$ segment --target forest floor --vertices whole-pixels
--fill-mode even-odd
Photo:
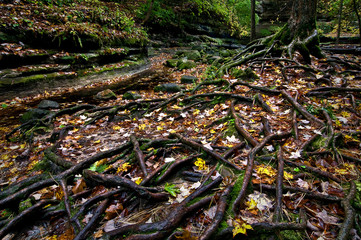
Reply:
[[[360,239],[361,233],[361,123],[361,60],[359,56],[347,55],[329,55],[324,59],[312,59],[312,64],[307,66],[285,59],[256,59],[241,66],[235,71],[217,78],[208,64],[198,64],[195,68],[179,71],[164,66],[164,62],[172,56],[166,53],[151,59],[153,70],[162,73],[161,80],[181,86],[182,90],[174,93],[158,92],[144,86],[132,92],[140,97],[135,100],[125,100],[122,93],[118,92],[115,100],[97,101],[90,98],[59,102],[59,96],[73,89],[46,91],[35,96],[10,99],[1,103],[0,153],[1,157],[0,238],[9,239],[191,239],[225,238],[256,239],[278,237],[285,239],[346,239],[351,234],[354,239]],[[57,99],[61,106],[34,121],[19,125],[19,113],[36,106],[43,99]],[[250,69],[256,74],[251,78],[243,78],[238,74]],[[185,83],[181,76],[194,76],[197,80],[192,83]]]

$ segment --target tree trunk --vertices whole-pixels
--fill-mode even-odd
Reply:
[[[341,32],[341,27],[342,21],[341,23],[342,17],[342,12],[343,4],[343,0],[341,0],[340,3],[339,11],[338,22],[337,36],[336,41],[337,46],[339,43],[340,36]]]
[[[255,40],[256,36],[256,30],[255,13],[255,2],[256,2],[255,0],[251,0],[251,38],[250,36],[251,40],[251,41]]]
[[[358,21],[359,28],[360,46],[361,48],[361,21],[358,9],[360,8],[357,6],[356,0],[353,0],[354,11],[355,11]]]
[[[290,39],[293,39],[299,37],[302,39],[310,36],[316,28],[316,16],[317,4],[317,0],[294,0],[291,15],[288,24],[290,32]]]

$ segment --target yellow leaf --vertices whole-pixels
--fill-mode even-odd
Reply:
[[[195,109],[193,112],[193,115],[197,115],[201,112],[200,111],[199,109]]]
[[[136,179],[135,182],[138,186],[142,181],[143,179],[139,177],[139,178]]]
[[[139,130],[143,130],[147,127],[146,126],[145,124],[141,124],[138,126]]]
[[[193,164],[198,167],[198,170],[203,170],[207,169],[207,167],[205,161],[201,158],[197,158],[196,162]]]
[[[159,126],[157,126],[157,130],[160,130],[158,131],[163,130],[163,127]]]
[[[124,163],[120,166],[118,167],[117,172],[118,174],[120,172],[124,172],[128,171],[131,167],[131,165],[130,164],[126,162],[127,163]]]
[[[284,172],[284,178],[287,180],[292,180],[294,176],[291,174],[287,172]]]
[[[213,134],[217,132],[213,129],[211,129],[210,132],[211,133]]]
[[[119,126],[113,126],[113,130],[120,130],[122,128]]]
[[[336,119],[335,123],[337,127],[342,127],[342,126],[341,122],[337,119]]]
[[[93,142],[95,143],[100,143],[101,141],[100,140],[96,140],[96,141]]]
[[[247,207],[248,205],[247,209],[250,210],[257,209],[257,203],[252,197],[249,202],[248,200],[246,203]]]
[[[252,230],[253,230],[252,226],[248,224],[241,219],[236,219],[236,220],[232,222],[234,227],[233,231],[232,229],[233,237],[235,237],[238,233],[239,235],[239,233],[247,235],[246,234],[247,229]]]
[[[266,176],[272,177],[276,176],[276,171],[270,166],[265,166],[261,165],[260,167],[259,165],[256,171],[259,176],[264,175],[268,175]]]
[[[351,116],[352,115],[348,112],[342,111],[341,114],[344,118],[347,118]]]

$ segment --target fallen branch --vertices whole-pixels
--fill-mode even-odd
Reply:
[[[86,238],[90,233],[90,232],[101,219],[100,218],[106,209],[107,205],[108,205],[109,201],[108,199],[104,199],[99,205],[93,214],[92,218],[90,220],[87,224],[78,234],[74,239],[75,240],[79,240],[86,239]]]
[[[133,150],[135,154],[135,158],[136,158],[139,164],[144,175],[145,176],[147,176],[148,175],[147,170],[145,164],[144,155],[140,148],[139,143],[135,136],[133,135],[131,135],[130,138],[130,140],[133,145]]]
[[[287,99],[287,101],[291,103],[292,106],[302,114],[305,118],[311,122],[315,123],[315,124],[320,126],[324,126],[324,122],[318,119],[311,114],[301,105],[288,93],[284,90],[281,91],[281,92],[283,96]]]
[[[36,216],[36,214],[34,214],[36,211],[40,211],[44,206],[51,204],[57,203],[59,202],[55,200],[43,199],[45,200],[41,200],[34,205],[21,212],[21,213],[17,215],[5,226],[0,230],[0,238],[3,239],[3,237],[11,231],[15,229],[16,225],[17,226],[28,218],[33,216],[34,215]]]
[[[268,136],[264,138],[262,142],[260,142],[257,146],[252,149],[248,155],[248,160],[244,178],[242,186],[240,191],[238,195],[233,204],[233,205],[232,209],[235,214],[243,201],[246,194],[246,192],[247,188],[252,176],[252,174],[254,163],[254,159],[256,154],[262,150],[264,146],[270,142],[270,141],[278,139],[282,139],[290,136],[290,132],[277,135],[279,134],[273,134]]]
[[[189,146],[198,151],[199,150],[201,149],[209,155],[217,160],[218,160],[238,170],[241,170],[241,168],[233,163],[230,162],[223,157],[219,154],[211,150],[203,145],[196,142],[192,140],[188,139],[177,133],[173,133],[168,137],[172,138],[176,138],[179,139],[182,143]]]
[[[349,239],[350,230],[351,230],[354,223],[356,213],[352,206],[351,202],[354,200],[356,192],[356,184],[352,180],[350,183],[350,189],[348,195],[341,201],[341,205],[343,206],[345,213],[345,218],[340,228],[340,230],[337,237],[337,240],[345,240]]]

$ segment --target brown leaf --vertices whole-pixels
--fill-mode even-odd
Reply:
[[[79,178],[81,179],[78,179],[75,185],[72,189],[73,194],[76,194],[85,190],[83,189],[86,188],[86,184],[83,178]]]

